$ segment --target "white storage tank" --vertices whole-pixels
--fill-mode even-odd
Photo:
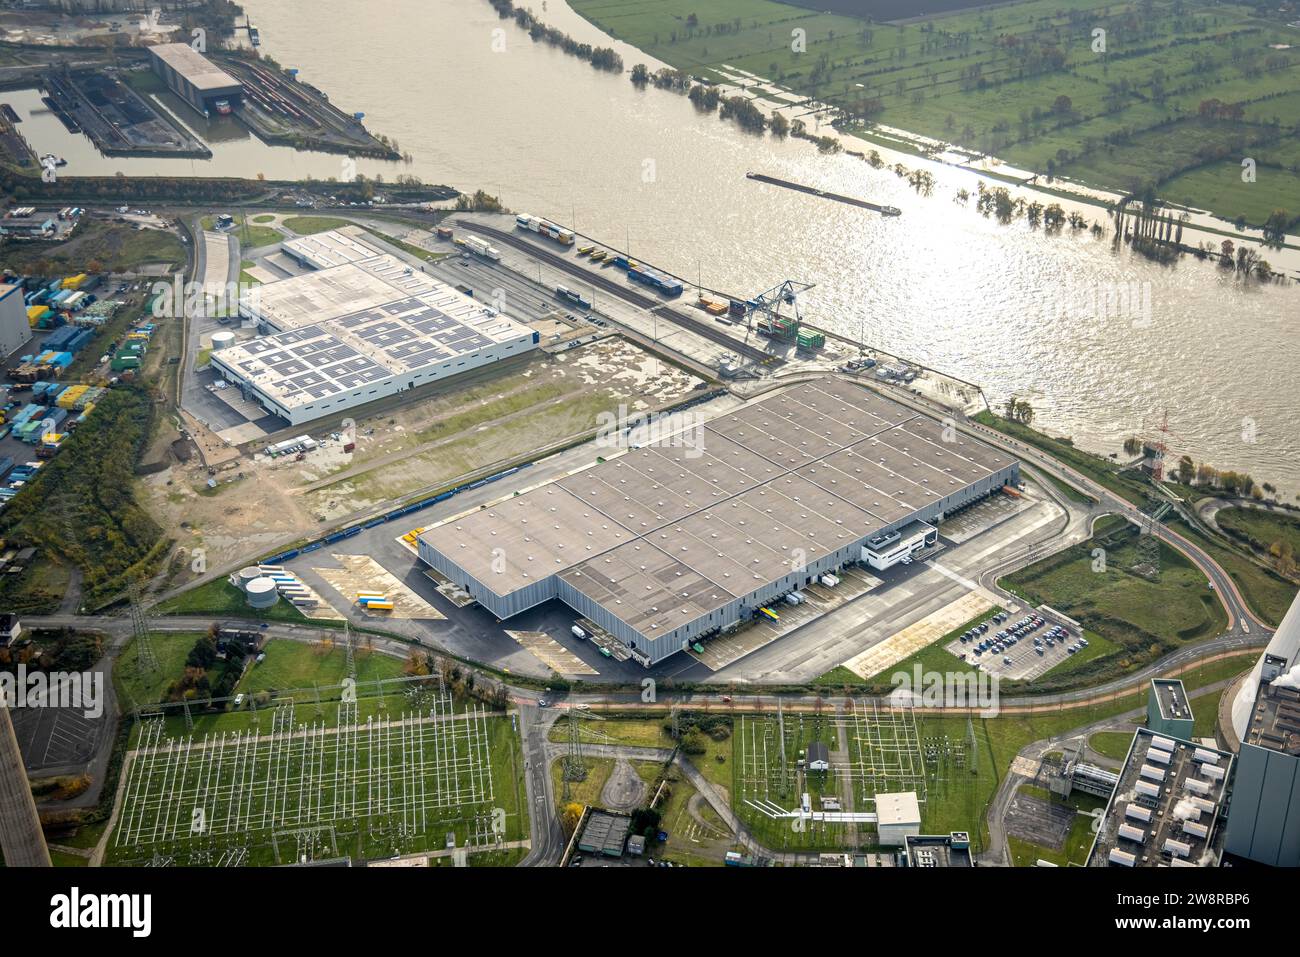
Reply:
[[[263,575],[258,566],[246,566],[237,573],[237,583],[239,588],[244,591],[247,591],[249,583]]]
[[[229,348],[235,344],[236,338],[233,332],[226,330],[222,330],[213,334],[211,347],[214,352]]]
[[[249,606],[253,608],[264,609],[274,606],[278,600],[279,596],[276,584],[270,577],[258,577],[249,582],[245,589]]]

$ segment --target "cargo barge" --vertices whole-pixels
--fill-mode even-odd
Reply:
[[[864,200],[833,193],[790,181],[753,172],[747,172],[747,178],[753,180],[785,188],[842,203],[879,212],[885,216],[901,216],[901,210],[893,206],[877,204]]]

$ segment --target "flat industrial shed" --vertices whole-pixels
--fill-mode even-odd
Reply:
[[[758,607],[864,555],[865,545],[913,524],[930,522],[1019,478],[1016,460],[885,398],[832,376],[786,390],[685,432],[426,530],[419,539],[419,557],[468,591],[479,602],[503,620],[556,596],[615,636],[647,666],[754,613]]]
[[[149,47],[154,71],[160,75],[170,88],[201,112],[206,113],[210,103],[218,99],[226,99],[236,104],[243,95],[243,84],[186,43],[169,43]]]
[[[538,344],[538,333],[391,256],[379,253],[348,235],[316,238],[314,248],[371,254],[248,290],[239,301],[240,316],[256,323],[264,335],[212,353],[213,370],[269,411],[297,425],[533,350]],[[320,253],[315,260],[324,263],[338,260]]]

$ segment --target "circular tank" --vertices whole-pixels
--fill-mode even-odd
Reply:
[[[213,334],[212,339],[212,351],[219,351],[230,347],[235,344],[235,337],[233,333],[229,331],[222,330]]]
[[[247,602],[250,607],[260,609],[268,608],[276,604],[278,597],[276,583],[268,577],[258,577],[249,582],[246,588]]]
[[[246,566],[239,571],[237,575],[238,587],[242,590],[246,591],[249,583],[258,578],[263,576],[258,566]]]

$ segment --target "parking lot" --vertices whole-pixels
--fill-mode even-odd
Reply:
[[[1037,612],[1031,612],[1011,620],[1004,611],[946,645],[946,650],[991,675],[1010,680],[1026,680],[1041,676],[1088,646],[1088,640],[1069,627]]]

